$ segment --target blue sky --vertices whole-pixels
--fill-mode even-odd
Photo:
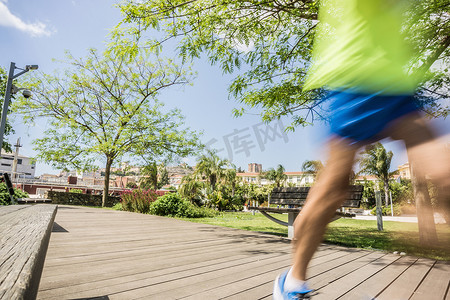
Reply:
[[[231,158],[235,165],[247,170],[247,164],[252,162],[261,163],[265,170],[281,164],[289,171],[299,171],[304,160],[326,159],[326,151],[325,144],[327,128],[322,124],[318,124],[313,127],[299,128],[293,133],[283,133],[282,128],[288,124],[288,119],[266,125],[262,123],[257,115],[249,115],[239,118],[234,118],[231,113],[232,108],[239,106],[235,101],[228,99],[227,87],[233,76],[224,76],[218,66],[210,66],[206,59],[196,61],[193,69],[198,72],[192,86],[172,90],[161,95],[160,99],[169,107],[178,107],[186,117],[186,123],[191,129],[203,131],[203,142],[207,143],[219,150],[219,155],[225,158]],[[38,1],[20,0],[0,0],[0,66],[8,70],[11,60],[19,67],[29,64],[39,64],[39,71],[50,73],[61,66],[52,59],[64,59],[64,50],[68,50],[76,57],[84,57],[87,49],[92,47],[100,49],[104,47],[108,32],[121,20],[119,9],[112,6],[116,1],[100,0],[42,0]],[[32,139],[40,136],[45,128],[45,122],[38,123],[33,129],[22,126],[19,115],[13,122],[17,134],[7,139],[13,144],[19,136],[22,142],[21,154],[34,157]],[[394,151],[393,169],[407,161],[402,144],[397,142],[384,143],[388,149]],[[60,172],[38,161],[36,174]],[[195,159],[191,158],[186,161],[191,165],[195,163]]]

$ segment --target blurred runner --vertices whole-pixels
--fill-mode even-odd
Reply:
[[[302,299],[310,297],[312,290],[306,282],[306,272],[308,264],[321,242],[327,226],[346,197],[350,174],[356,153],[360,147],[387,137],[404,140],[407,149],[409,160],[415,168],[413,173],[417,176],[431,178],[444,193],[440,198],[447,200],[445,214],[449,215],[450,160],[443,147],[435,141],[434,135],[423,120],[414,101],[413,94],[421,77],[407,73],[407,65],[414,55],[400,32],[409,0],[322,0],[319,15],[320,24],[316,36],[312,62],[304,89],[325,88],[330,92],[325,98],[331,102],[331,137],[328,145],[329,151],[329,159],[325,168],[310,191],[305,205],[295,222],[294,258],[292,267],[275,280],[273,295],[273,299]]]

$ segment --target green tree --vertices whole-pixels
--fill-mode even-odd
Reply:
[[[143,176],[140,180],[140,187],[146,189],[150,189],[157,190],[161,188],[165,185],[169,183],[168,172],[164,164],[157,165],[156,162],[152,162],[141,168],[140,172]]]
[[[360,174],[374,175],[383,183],[383,187],[385,196],[385,203],[387,207],[389,204],[389,180],[397,171],[390,172],[390,168],[393,155],[392,151],[387,152],[383,145],[379,142],[374,144],[366,146],[365,150],[361,153],[362,155],[359,161],[360,169]]]
[[[302,171],[307,174],[310,174],[314,176],[315,179],[317,176],[324,167],[322,161],[318,160],[306,160],[302,165]]]
[[[200,181],[195,174],[190,174],[192,175],[187,175],[182,178],[180,186],[178,190],[178,193],[184,198],[188,199],[191,203],[195,203],[199,204],[201,202],[203,195],[203,191],[205,187],[205,186],[204,182]]]
[[[214,192],[216,188],[216,185],[223,175],[225,170],[225,166],[229,165],[229,161],[225,159],[221,159],[213,150],[207,150],[207,153],[200,156],[196,165],[196,173],[202,176],[204,176],[207,181],[212,192]]]
[[[234,168],[231,168],[224,170],[223,174],[223,178],[224,184],[230,188],[231,190],[231,197],[234,197],[236,192],[236,186],[239,182],[240,178],[237,176],[237,172],[235,166],[232,167]]]
[[[34,141],[38,152],[37,158],[51,164],[56,168],[65,169],[72,166],[80,170],[94,168],[97,162],[103,162],[105,166],[105,175],[103,195],[103,206],[109,191],[110,170],[114,160],[125,156],[143,159],[162,157],[170,159],[176,156],[185,156],[191,154],[198,144],[198,136],[188,129],[184,129],[183,118],[178,110],[164,111],[162,103],[157,100],[158,94],[172,86],[183,85],[188,82],[188,75],[172,62],[154,55],[147,50],[143,50],[132,57],[128,55],[117,55],[105,52],[102,56],[96,50],[91,49],[86,59],[77,59],[68,54],[67,67],[62,75],[43,75],[30,79],[34,85],[34,94],[32,98],[24,98],[15,102],[18,111],[25,116],[25,120],[32,124],[39,117],[47,117],[50,126],[44,133],[44,137]]]
[[[285,169],[281,164],[279,165],[278,165],[276,169],[272,168],[267,171],[263,174],[263,178],[265,178],[269,180],[274,182],[277,187],[279,187],[282,185],[283,185],[287,178],[287,176],[285,173]]]
[[[7,82],[7,74],[5,70],[1,67],[0,68],[0,104],[2,108],[3,106]],[[7,118],[5,125],[5,129],[4,136],[7,136],[13,133],[14,133],[14,131],[8,119]],[[9,152],[12,152],[12,148],[10,143],[8,143],[4,138],[2,148],[3,149]],[[14,99],[14,95],[11,95],[12,100]]]
[[[291,130],[298,125],[307,125],[317,118],[322,118],[317,99],[323,94],[322,90],[304,92],[302,88],[311,56],[312,43],[317,25],[318,1],[241,1],[237,0],[223,1],[219,0],[203,1],[168,0],[146,1],[126,0],[118,4],[124,17],[112,35],[119,39],[128,38],[129,43],[123,43],[124,49],[134,49],[141,46],[148,47],[159,47],[172,39],[177,42],[179,53],[184,59],[199,58],[204,52],[212,63],[219,65],[225,73],[236,73],[241,70],[229,87],[229,93],[245,106],[235,110],[235,115],[242,115],[248,107],[261,109],[262,118],[267,121],[275,119],[282,115],[290,116],[292,120]],[[404,27],[409,39],[417,50],[417,56],[410,63],[411,72],[430,73],[422,83],[417,95],[429,113],[435,116],[448,114],[448,106],[443,106],[435,99],[450,98],[450,92],[446,88],[450,82],[450,73],[445,66],[450,57],[449,15],[450,7],[446,0],[415,1]],[[144,31],[159,30],[159,39],[144,39]],[[131,39],[128,34],[136,38]]]

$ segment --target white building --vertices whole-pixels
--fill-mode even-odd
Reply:
[[[17,177],[24,178],[34,178],[35,174],[35,167],[36,169],[35,163],[31,158],[21,155],[17,155],[17,165],[15,173]],[[14,153],[2,153],[0,161],[0,172],[4,173],[8,173],[12,176],[14,164]]]
[[[285,186],[291,185],[294,186],[308,186],[313,184],[315,180],[313,175],[308,173],[302,172],[285,172],[286,177]],[[262,178],[261,173],[248,172],[246,173],[237,173],[238,177],[242,178],[243,182],[256,184],[261,185],[266,185],[274,183],[268,179]]]

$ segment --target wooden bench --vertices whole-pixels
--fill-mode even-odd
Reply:
[[[45,258],[54,221],[57,209],[56,205],[39,204],[37,205],[20,205],[0,206],[0,299],[35,299],[37,294]]]
[[[269,197],[269,207],[254,206],[249,207],[250,210],[258,210],[265,216],[271,220],[283,226],[288,226],[288,237],[293,239],[294,233],[294,228],[293,226],[295,219],[301,210],[307,197],[310,187],[283,187],[281,188],[274,188]],[[363,191],[363,186],[359,185],[349,186],[349,192],[347,197],[342,206],[342,208],[348,207],[351,208],[359,208]],[[288,222],[285,222],[278,219],[269,214],[269,212],[276,213],[288,213]],[[336,216],[333,221],[342,217],[354,217],[354,214],[346,213],[343,211],[337,211]],[[276,204],[278,207],[270,207],[271,204]],[[281,206],[288,206],[286,207],[280,207]]]

